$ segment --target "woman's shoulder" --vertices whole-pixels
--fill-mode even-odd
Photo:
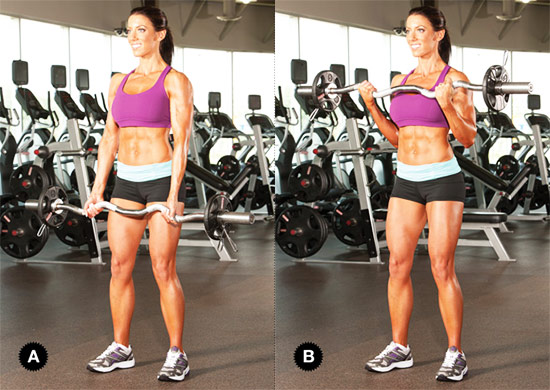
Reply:
[[[398,85],[400,85],[403,80],[407,75],[408,74],[396,74],[392,79],[391,83],[391,87]]]
[[[187,77],[184,73],[177,70],[173,68],[167,73],[165,81],[165,85],[171,88],[183,88],[183,89],[191,87],[191,83]]]
[[[112,90],[116,91],[124,78],[127,75],[123,73],[114,73],[111,78],[110,86],[110,90]]]
[[[453,81],[456,80],[461,80],[466,81],[468,82],[469,80],[466,75],[462,72],[454,68],[450,67],[450,68],[447,74]]]

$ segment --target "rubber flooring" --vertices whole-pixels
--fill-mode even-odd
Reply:
[[[461,383],[436,382],[435,377],[447,349],[447,341],[438,306],[437,290],[431,274],[429,258],[424,248],[417,249],[412,272],[414,306],[409,333],[409,340],[414,360],[413,368],[392,371],[384,374],[372,373],[364,370],[365,362],[380,353],[391,340],[391,328],[387,304],[388,252],[382,254],[383,265],[296,263],[276,247],[276,389],[497,389],[550,389],[549,346],[549,306],[550,223],[522,221],[507,224],[515,233],[499,234],[505,246],[516,262],[500,262],[491,248],[458,247],[456,254],[456,269],[464,298],[463,347],[470,371]],[[315,342],[323,351],[323,362],[314,371],[302,371],[294,363],[293,352],[303,342]],[[345,245],[330,235],[326,245],[312,258],[321,259],[365,260],[366,251],[348,251]]]
[[[0,355],[0,389],[167,389],[175,384],[157,381],[156,375],[164,362],[170,344],[160,309],[158,289],[154,280],[147,251],[138,254],[133,275],[136,293],[136,303],[130,335],[136,361],[136,367],[105,374],[92,373],[85,368],[88,361],[101,353],[112,341],[112,328],[108,296],[110,253],[104,250],[103,256],[108,265],[101,266],[34,264],[14,264],[2,253],[0,273],[1,286]],[[191,372],[184,382],[185,389],[272,389],[274,382],[274,353],[273,330],[274,319],[273,224],[261,221],[252,226],[240,226],[235,234],[239,252],[239,262],[220,262],[213,248],[179,248],[177,269],[186,299],[186,310],[183,345],[189,359]],[[47,364],[38,371],[26,371],[19,362],[18,353],[25,344],[34,341],[43,344],[49,355]],[[53,235],[37,258],[76,261],[86,259],[87,251],[70,249]],[[202,238],[203,234],[196,234],[190,238]]]

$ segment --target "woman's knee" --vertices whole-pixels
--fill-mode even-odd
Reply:
[[[113,278],[120,280],[130,280],[132,276],[133,267],[133,263],[132,259],[130,259],[113,255],[111,259],[111,274]]]
[[[161,256],[155,255],[151,254],[152,263],[152,267],[155,278],[158,282],[166,282],[172,280],[176,274],[175,269],[175,262],[165,256]]]
[[[389,270],[391,278],[404,279],[408,279],[410,275],[410,272],[412,264],[412,257],[403,255],[391,253],[389,263]]]
[[[454,278],[455,274],[453,262],[453,257],[445,254],[441,255],[434,255],[430,254],[431,264],[431,268],[433,276],[436,281],[446,282]]]

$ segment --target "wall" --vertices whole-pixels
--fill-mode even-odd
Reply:
[[[451,1],[441,0],[437,3],[445,15],[453,44],[468,47],[473,47],[542,52],[550,52],[550,42],[542,39],[547,38],[550,20],[550,6],[530,4],[523,10],[521,19],[514,23],[502,40],[498,40],[498,36],[504,26],[504,22],[497,20],[495,15],[502,14],[502,1],[487,1],[488,18],[474,18],[463,36],[460,29],[467,19],[473,0]],[[276,0],[276,11],[293,15],[301,16],[387,32],[391,31],[393,27],[401,25],[406,17],[411,6],[411,2],[402,0],[383,0],[359,1],[355,0],[325,1],[308,1]],[[323,31],[319,31],[319,38],[322,39]],[[364,45],[368,50],[368,41]]]
[[[274,35],[265,43],[264,39],[274,27],[274,8],[267,6],[256,6],[250,5],[245,8],[240,21],[236,22],[223,40],[219,41],[219,36],[224,27],[224,22],[218,21],[215,16],[222,14],[222,4],[217,2],[208,2],[203,8],[198,17],[194,19],[189,29],[182,38],[181,33],[193,6],[193,1],[164,1],[160,0],[159,5],[166,13],[173,33],[176,45],[187,47],[227,50],[233,51],[274,52]],[[137,2],[128,0],[104,1],[83,0],[79,1],[47,0],[36,1],[32,0],[1,0],[0,5],[0,13],[8,15],[75,27],[84,28],[102,32],[113,33],[113,29],[120,26],[122,21],[126,20],[130,11]]]

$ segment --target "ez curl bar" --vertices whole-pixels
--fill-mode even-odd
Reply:
[[[227,233],[231,224],[252,224],[256,221],[254,214],[243,212],[232,212],[230,199],[225,194],[215,194],[208,202],[203,213],[192,213],[185,215],[176,215],[174,221],[178,223],[203,222],[207,235],[214,240],[222,240],[224,236],[234,246]],[[67,195],[61,187],[55,186],[46,189],[41,193],[38,199],[30,199],[25,202],[25,209],[36,211],[41,221],[47,225],[55,228],[62,225],[70,212],[84,216],[88,215],[82,208],[69,204]],[[154,204],[139,210],[124,209],[106,201],[96,203],[96,207],[106,209],[130,217],[140,218],[157,211],[168,211],[167,207],[160,204]]]
[[[452,83],[453,88],[464,88],[469,90],[482,92],[484,100],[489,108],[496,111],[500,111],[505,108],[508,102],[510,94],[530,94],[533,90],[533,86],[531,82],[511,82],[508,74],[505,68],[500,65],[492,65],[486,72],[481,85],[467,82],[461,80],[457,80]],[[341,101],[340,94],[348,93],[359,89],[359,83],[348,86],[343,86],[337,74],[331,71],[322,71],[315,76],[312,86],[298,86],[296,92],[300,95],[311,96],[315,106],[320,108],[327,112],[332,112],[337,108]],[[381,98],[401,92],[410,93],[418,93],[428,98],[435,99],[435,91],[431,91],[421,87],[413,85],[401,85],[372,93],[374,98]]]

